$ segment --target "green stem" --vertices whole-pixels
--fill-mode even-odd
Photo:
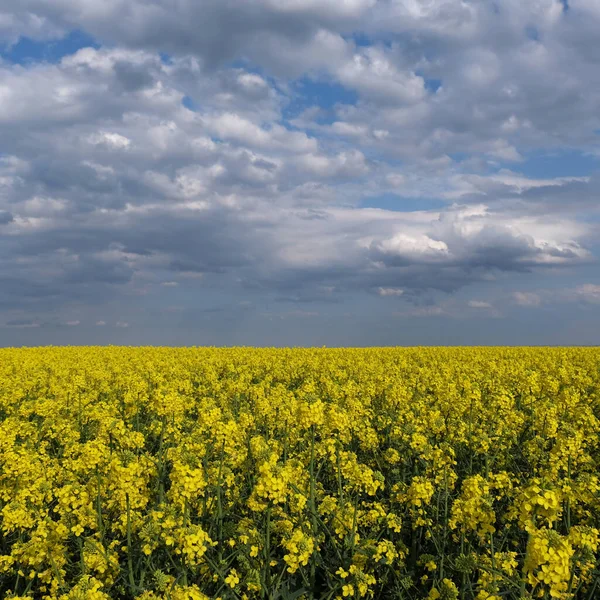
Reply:
[[[96,465],[97,492],[96,504],[97,514],[97,522],[98,530],[100,534],[100,538],[103,542],[104,538],[104,529],[102,515],[101,489],[100,482],[100,478],[98,468]]]
[[[127,527],[127,553],[128,571],[128,575],[129,583],[132,595],[135,596],[136,594],[136,587],[135,583],[133,570],[132,549],[131,520],[130,509],[130,501],[129,496],[130,495],[126,494]]]
[[[571,513],[570,496],[567,497],[566,515],[567,535],[569,534],[571,526]],[[568,462],[568,473],[569,485],[571,482],[571,458],[569,455]],[[571,490],[569,488],[569,495]]]
[[[265,559],[265,565],[263,578],[264,582],[263,590],[261,592],[261,597],[270,597],[270,588],[271,584],[270,567],[271,554],[270,543],[270,529],[271,507],[269,503],[266,512],[265,535],[264,557]]]
[[[344,502],[343,485],[342,487],[341,468],[340,460],[339,445],[339,441],[336,445],[336,457],[337,469],[338,491],[341,506]]]
[[[596,578],[594,582],[594,584],[588,596],[588,600],[593,600],[596,588],[600,579]]]
[[[315,453],[315,426],[314,423],[311,427],[311,445],[310,464],[309,468],[310,474],[310,490],[309,505],[311,513],[312,531],[313,542],[316,543],[318,527],[316,516],[315,487],[315,475],[314,471]],[[316,577],[316,559],[317,553],[313,551],[311,558],[311,589],[314,589]]]
[[[350,543],[350,559],[352,559],[355,543],[355,537],[357,525],[358,501],[358,492],[357,492],[354,504],[353,520],[352,527]]]
[[[80,559],[81,574],[84,575],[86,574],[86,568],[84,558],[84,550],[83,541],[80,535],[79,537],[78,535],[77,540],[79,549]]]
[[[225,577],[218,565],[217,565],[205,554],[203,558],[215,572],[221,580],[223,582],[225,582]],[[233,595],[236,599],[240,599],[240,596],[233,589],[229,589],[229,593]]]
[[[187,498],[184,505],[184,527],[188,527],[190,522],[189,519],[189,506]],[[186,559],[182,559],[183,571],[182,576],[184,585],[187,586],[188,584],[188,577],[187,566],[185,560]]]
[[[465,594],[467,573],[463,570],[461,578],[461,583],[460,598],[464,597]],[[461,532],[461,537],[460,554],[464,561],[465,552],[464,551],[465,537],[464,532]]]
[[[491,556],[492,568],[495,573],[497,570],[496,565],[495,554],[494,545],[493,534],[490,533],[490,546]]]
[[[447,471],[445,466],[444,469],[444,527],[442,539],[442,551],[440,563],[440,579],[444,579],[444,571],[445,555],[446,543],[448,524],[448,496],[447,475]]]

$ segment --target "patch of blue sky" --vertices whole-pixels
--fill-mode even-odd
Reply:
[[[528,25],[525,29],[525,33],[528,38],[529,39],[535,41],[539,41],[539,31],[536,27],[532,25]]]
[[[442,80],[438,78],[432,77],[428,77],[422,69],[418,69],[414,71],[416,75],[421,77],[424,79],[425,87],[430,93],[436,93],[442,85]]]
[[[91,36],[85,32],[79,30],[75,30],[70,32],[61,39],[46,41],[40,41],[25,37],[21,37],[16,43],[9,46],[0,46],[0,57],[15,64],[28,65],[41,62],[54,63],[58,63],[64,57],[73,54],[82,48],[89,47],[99,48],[100,44]]]
[[[362,199],[359,205],[360,208],[376,208],[398,212],[412,212],[430,210],[438,210],[448,205],[448,203],[438,198],[428,197],[407,197],[392,193],[387,193],[373,196],[367,196]]]
[[[171,57],[168,53],[163,52],[159,52],[159,56],[163,64],[168,65],[172,65],[173,61]]]
[[[449,152],[448,155],[454,162],[459,163],[468,159],[471,158],[472,155],[468,153],[464,152]]]
[[[245,58],[237,58],[228,62],[227,64],[230,68],[237,69],[242,69],[249,72],[258,74],[264,76],[262,69],[257,65],[253,63],[249,60]]]
[[[358,101],[358,93],[338,83],[304,77],[292,84],[294,95],[292,100],[285,108],[283,113],[284,119],[292,119],[308,108],[315,106],[321,108],[324,112],[318,120],[319,124],[330,124],[336,120],[333,109],[338,104],[356,105]]]
[[[517,148],[525,160],[518,162],[509,162],[494,160],[493,164],[489,164],[487,170],[495,172],[504,169],[510,170],[531,178],[545,179],[559,177],[583,177],[588,176],[600,170],[600,157],[588,152],[574,149],[557,149],[550,151],[542,151],[538,150],[527,152]],[[464,152],[450,152],[449,156],[457,165],[472,158],[477,158],[478,154],[471,154]]]
[[[525,154],[525,161],[520,163],[516,166],[507,164],[506,167],[519,172],[528,177],[535,178],[574,177],[581,177],[590,175],[599,169],[600,165],[600,159],[596,156],[578,150],[570,149],[564,149],[546,153],[534,152],[529,154]]]
[[[368,47],[373,44],[373,40],[368,36],[364,33],[360,32],[355,32],[344,38],[353,42],[358,47]]]
[[[193,98],[190,98],[192,97],[185,95],[182,100],[182,105],[186,108],[191,111],[196,112],[198,109],[197,105]]]
[[[436,93],[438,90],[442,85],[442,80],[433,78],[424,78],[425,80],[425,88],[432,93]]]

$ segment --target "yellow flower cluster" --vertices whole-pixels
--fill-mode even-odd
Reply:
[[[382,600],[592,600],[600,595],[600,350],[593,348],[410,348],[318,349],[53,347],[0,350],[0,598],[16,600],[231,600],[376,598]]]
[[[454,502],[452,508],[452,516],[448,524],[452,529],[459,528],[465,533],[470,531],[478,533],[482,539],[495,532],[496,516],[491,507],[492,503],[490,495],[490,484],[480,475],[466,478],[463,482],[461,494]]]
[[[206,532],[199,525],[190,525],[181,533],[181,546],[175,549],[176,554],[184,554],[186,563],[193,566],[201,564],[203,556],[211,544],[212,546],[212,541]]]
[[[549,486],[545,486],[538,478],[534,478],[529,485],[523,488],[520,494],[520,509],[519,520],[522,526],[526,529],[535,529],[537,517],[541,518],[547,526],[551,527],[554,522],[558,519],[562,510],[562,499],[559,491]]]
[[[568,598],[568,584],[570,577],[570,564],[574,551],[570,542],[554,530],[546,529],[536,531],[530,535],[527,550],[524,568],[528,581],[534,588],[540,584],[548,588],[551,598]]]
[[[314,551],[314,543],[312,538],[308,536],[300,529],[293,530],[292,535],[283,539],[282,544],[287,552],[282,558],[288,566],[287,571],[294,574],[301,566],[306,566]]]

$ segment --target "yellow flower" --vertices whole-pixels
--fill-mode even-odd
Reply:
[[[225,583],[231,587],[231,588],[235,588],[237,584],[238,584],[240,580],[238,575],[235,569],[233,569],[229,572],[228,576],[225,579]]]

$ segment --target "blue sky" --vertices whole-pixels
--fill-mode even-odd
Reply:
[[[218,0],[183,3],[107,0],[101,8],[91,0],[6,0],[0,8],[0,345],[83,344],[254,345],[597,344],[600,327],[599,227],[600,79],[596,38],[600,22],[600,5],[594,0],[485,1],[459,0]]]
[[[0,51],[0,56],[5,60],[13,64],[30,65],[41,62],[58,63],[64,57],[74,53],[83,48],[90,47],[99,48],[100,44],[91,36],[80,30],[73,30],[63,33],[55,39],[45,40],[38,40],[24,35],[19,37],[16,41],[5,43]]]

